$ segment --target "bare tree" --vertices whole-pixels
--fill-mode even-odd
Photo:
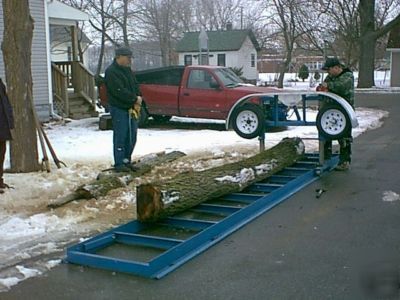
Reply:
[[[359,67],[359,87],[370,87],[374,85],[375,50],[377,46],[377,40],[387,34],[393,26],[400,23],[399,10],[398,12],[399,0],[362,0],[358,1],[354,0],[317,0],[312,2],[316,10],[320,14],[318,22],[321,28],[320,33],[317,31],[308,31],[307,36],[314,46],[326,54],[325,50],[329,47],[329,53],[334,54],[341,57],[348,66]],[[325,44],[321,40],[321,36],[326,42]],[[326,47],[318,47],[318,43]]]
[[[13,132],[14,141],[11,144],[11,169],[16,172],[30,172],[39,170],[36,129],[34,115],[34,109],[32,90],[31,57],[32,42],[34,22],[30,14],[29,4],[28,0],[2,0],[3,8],[4,28],[2,48],[8,92],[11,103],[14,109],[15,119],[15,128]]]
[[[270,19],[269,23],[275,28],[275,39],[282,41],[284,52],[284,60],[281,66],[278,81],[278,87],[282,88],[285,73],[289,71],[290,66],[292,62],[292,56],[296,43],[303,34],[304,36],[304,32],[298,21],[299,8],[304,4],[302,0],[270,0],[265,2],[266,11],[270,13]]]
[[[115,43],[108,33],[107,31],[112,27],[113,21],[109,17],[112,5],[112,1],[106,0],[88,0],[89,7],[89,11],[92,17],[89,21],[91,25],[94,29],[100,33],[100,49],[99,54],[98,61],[95,74],[96,76],[101,73],[104,55],[105,49],[105,44],[107,40]]]
[[[123,43],[125,46],[129,46],[128,27],[128,19],[131,15],[131,13],[129,10],[129,6],[130,0],[121,0],[123,1],[118,1],[112,2],[116,5],[114,11],[108,16],[115,21],[115,22],[120,28],[122,32],[122,37]]]
[[[113,45],[118,46],[124,45],[125,46],[129,46],[134,39],[137,32],[136,31],[135,17],[138,12],[136,2],[140,2],[137,0],[79,0],[85,2],[87,11],[91,16],[91,20],[89,20],[92,27],[103,36],[102,39],[110,41]],[[76,0],[63,0],[66,1],[78,1]]]
[[[210,31],[215,30],[221,30],[226,29],[228,23],[232,23],[237,18],[236,16],[241,14],[242,0],[222,0],[218,1],[212,0],[195,0],[196,22],[200,27]]]
[[[386,34],[394,27],[400,23],[400,14],[399,14],[389,22],[377,29],[375,9],[376,5],[375,0],[360,0],[359,4],[360,22],[360,32],[359,45],[360,49],[359,66],[359,72],[358,87],[366,88],[374,86],[375,47],[378,38]]]
[[[138,15],[141,30],[146,33],[147,37],[151,37],[159,43],[161,53],[162,65],[166,66],[170,65],[173,60],[173,44],[177,39],[178,35],[181,31],[180,18],[178,17],[180,8],[186,4],[181,0],[145,0],[140,3],[140,12]]]

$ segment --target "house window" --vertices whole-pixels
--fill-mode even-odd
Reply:
[[[201,53],[200,58],[199,64],[204,65],[209,65],[209,55],[207,54],[202,54]]]
[[[185,55],[184,58],[184,63],[185,67],[187,65],[192,65],[192,55]]]
[[[226,66],[226,59],[225,54],[218,54],[217,59],[217,65],[220,66]]]
[[[255,54],[251,54],[251,67],[255,67]]]

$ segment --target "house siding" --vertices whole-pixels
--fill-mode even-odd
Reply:
[[[258,80],[257,61],[257,52],[254,46],[249,37],[246,38],[241,47],[238,51],[209,51],[209,65],[217,65],[218,63],[217,59],[219,54],[225,54],[226,63],[226,67],[235,67],[239,68],[243,67],[243,77],[249,80]],[[198,56],[199,52],[180,52],[179,55],[179,64],[184,66],[184,59],[185,55]],[[198,65],[199,61],[198,58],[192,57],[192,65]],[[251,54],[254,54],[255,58],[255,63],[254,67],[251,67]]]
[[[251,80],[257,80],[258,78],[257,63],[257,52],[253,44],[249,38],[247,36],[242,46],[237,53],[237,58],[238,60],[237,65],[239,66],[243,66],[243,75],[246,79]],[[251,57],[252,53],[254,55],[255,63],[253,67],[251,65]]]
[[[392,51],[391,54],[391,73],[390,86],[393,87],[400,87],[400,49],[395,49],[399,51]]]
[[[34,28],[32,44],[32,51],[31,62],[33,86],[33,98],[38,115],[41,120],[48,120],[50,115],[49,75],[47,56],[47,50],[45,12],[45,0],[30,0],[29,2],[31,15],[34,20]],[[0,6],[0,44],[3,39],[3,9],[1,4]],[[0,75],[5,81],[4,64],[2,51],[0,51]]]

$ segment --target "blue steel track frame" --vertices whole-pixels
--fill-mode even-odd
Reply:
[[[322,165],[318,164],[319,154],[308,154],[306,159],[295,164],[268,178],[266,182],[256,183],[247,188],[246,192],[230,194],[222,198],[225,201],[247,203],[246,207],[229,206],[231,205],[200,204],[193,210],[226,215],[222,220],[212,221],[171,217],[162,221],[163,225],[189,229],[201,230],[186,240],[149,235],[138,234],[149,225],[138,221],[133,221],[68,248],[66,261],[72,263],[119,272],[127,273],[145,277],[159,279],[171,272],[192,258],[201,253],[224,238],[282,202],[309,184],[318,179],[321,175],[334,168],[338,161],[338,157],[334,156]],[[147,261],[136,261],[101,255],[95,252],[111,246],[119,244],[142,246],[165,250],[164,252]]]

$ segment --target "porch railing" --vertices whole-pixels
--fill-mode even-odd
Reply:
[[[55,62],[53,62],[51,63],[55,65],[67,76],[68,80],[68,88],[72,88],[73,87],[72,82],[72,62],[70,61],[59,61]]]
[[[68,85],[68,75],[59,68],[56,64],[52,63],[52,80],[53,98],[55,107],[59,114],[66,116],[70,115],[69,114],[69,108]]]
[[[74,88],[74,93],[79,94],[84,100],[88,102],[95,108],[97,96],[95,86],[94,74],[89,71],[81,62],[75,61],[61,61],[57,62],[54,62],[54,65],[58,67],[67,77],[67,88]]]
[[[72,62],[72,83],[75,93],[79,93],[81,97],[88,101],[94,108],[96,105],[96,94],[95,85],[94,74],[92,73],[80,62],[74,61],[76,62]]]

